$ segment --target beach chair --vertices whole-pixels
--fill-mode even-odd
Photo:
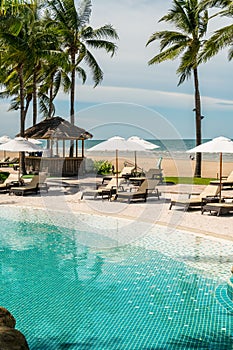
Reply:
[[[37,193],[43,190],[47,192],[48,192],[48,186],[45,182],[46,178],[47,175],[43,173],[43,174],[38,175],[34,175],[31,181],[20,186],[16,187],[11,187],[9,191],[9,194],[21,195],[30,194],[32,193],[39,194]]]
[[[219,195],[220,190],[220,186],[218,185],[214,185],[208,184],[205,188],[197,197],[191,197],[187,199],[183,199],[172,200],[170,204],[169,210],[171,210],[172,206],[179,206],[183,207],[188,210],[190,208],[194,207],[198,208],[199,207],[201,208],[206,202],[211,201],[216,201],[216,203],[219,199],[218,195]]]
[[[219,216],[223,214],[227,214],[233,211],[233,202],[229,203],[223,202],[219,203],[209,203],[205,204],[202,208],[202,214],[205,212],[210,212],[211,215],[213,212],[217,214],[217,216]]]
[[[4,182],[0,184],[0,191],[8,191],[10,188],[12,184],[16,184],[16,182],[18,182],[15,174],[11,173],[10,173],[8,177],[4,180]]]
[[[108,183],[109,184],[99,186],[97,189],[93,189],[93,188],[86,189],[82,192],[81,199],[83,199],[85,195],[86,196],[93,196],[95,200],[98,196],[101,196],[103,200],[105,198],[109,199],[113,196],[112,195],[116,193],[117,183],[117,178],[113,177]],[[121,186],[123,179],[118,179],[118,187]]]
[[[8,162],[10,158],[11,157],[6,157],[0,161],[0,167],[8,166],[9,163]]]
[[[120,172],[118,175],[118,178],[122,178],[127,179],[132,176],[133,176],[134,170],[135,172],[135,167],[133,166],[124,166],[124,167]],[[111,179],[116,178],[116,175],[111,175],[107,176],[104,176],[103,179],[102,183],[104,184],[106,181],[110,181]]]
[[[158,183],[158,180],[151,181],[147,179],[145,179],[139,187],[132,187],[127,190],[129,191],[118,191],[115,198],[116,200],[120,199],[125,200],[129,203],[132,201],[137,200],[142,200],[146,203],[148,196],[153,197],[157,197],[159,200],[161,194],[156,187]]]
[[[233,185],[233,171],[232,171],[227,178],[221,180],[223,181],[221,181],[222,187],[226,186],[225,187],[227,187],[227,186],[232,187]],[[220,184],[220,180],[214,180],[209,183],[213,185],[218,185]]]
[[[145,174],[146,178],[151,179],[158,179],[160,184],[161,183],[163,182],[163,176],[162,169],[152,168],[151,168],[147,171],[145,171]]]

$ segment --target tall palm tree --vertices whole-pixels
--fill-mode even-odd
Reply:
[[[160,21],[167,22],[178,30],[166,30],[153,33],[146,44],[148,45],[156,40],[160,40],[160,53],[154,56],[148,63],[150,65],[157,64],[169,60],[173,60],[178,57],[180,57],[180,63],[176,73],[180,76],[178,85],[182,84],[187,79],[193,74],[195,94],[195,106],[196,136],[196,145],[201,144],[201,122],[202,118],[201,111],[201,101],[199,87],[198,64],[198,58],[203,42],[203,38],[207,32],[208,18],[208,11],[199,7],[199,0],[173,0],[173,7],[167,12],[169,13],[160,19]],[[196,160],[195,177],[201,177],[201,153],[197,153]]]
[[[207,40],[204,46],[203,51],[201,55],[201,61],[206,61],[218,53],[222,49],[229,46],[228,59],[232,61],[233,55],[233,23],[223,27],[215,31],[213,35]],[[217,7],[221,9],[215,15],[228,17],[233,18],[233,0],[204,0],[202,4],[201,4],[203,8],[213,7]]]
[[[74,0],[52,0],[49,4],[54,14],[55,23],[51,22],[54,27],[57,31],[58,35],[62,37],[63,43],[63,49],[69,54],[70,64],[71,87],[70,90],[70,121],[73,125],[75,112],[74,108],[75,100],[75,86],[76,72],[80,67],[81,62],[86,64],[89,69],[90,69],[95,87],[103,80],[103,73],[98,63],[89,49],[103,49],[112,56],[116,53],[116,45],[108,39],[118,39],[118,36],[114,28],[110,25],[105,25],[94,30],[89,24],[91,13],[91,0],[80,0],[78,9],[76,9]],[[71,144],[71,153],[73,152]]]
[[[1,68],[6,70],[8,74],[3,84],[13,89],[13,85],[9,85],[11,81],[15,82],[18,79],[18,91],[20,110],[20,136],[24,137],[25,127],[26,109],[25,104],[27,101],[27,96],[25,92],[27,82],[30,78],[32,71],[31,66],[32,68],[34,62],[31,56],[30,46],[28,44],[28,37],[30,34],[28,31],[28,24],[31,22],[33,14],[29,7],[25,7],[12,18],[13,16],[6,18],[1,18],[0,33],[0,45],[4,52],[1,57]],[[26,170],[24,158],[24,153],[22,153],[21,162],[21,168],[23,173],[26,173]]]

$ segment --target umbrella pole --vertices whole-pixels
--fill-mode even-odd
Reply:
[[[219,195],[220,199],[219,197],[219,202],[221,202],[221,197],[222,183],[222,153],[220,153],[220,190]]]
[[[18,181],[20,184],[20,179],[21,169],[22,163],[21,156],[21,152],[19,152],[19,164],[18,177]]]
[[[135,153],[135,170],[137,173],[137,159],[136,150]]]
[[[116,150],[116,194],[118,191],[118,150]]]

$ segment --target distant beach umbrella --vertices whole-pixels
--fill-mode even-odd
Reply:
[[[204,153],[219,153],[220,157],[220,200],[221,198],[222,177],[222,154],[225,153],[233,153],[233,142],[228,138],[222,136],[214,138],[210,141],[204,143],[195,147],[185,152],[190,153],[199,153],[197,152]]]
[[[5,135],[4,135],[0,137],[0,144],[3,144],[10,141],[11,139],[9,136]]]
[[[118,165],[118,152],[121,151],[126,152],[130,151],[135,152],[135,162],[136,164],[136,151],[147,151],[147,149],[143,146],[135,142],[127,140],[123,138],[118,136],[114,136],[105,141],[102,142],[88,149],[87,151],[90,152],[100,151],[105,152],[112,152],[114,151],[116,155],[116,170],[117,188],[118,186],[118,170],[119,172]],[[137,164],[134,166],[137,167]]]
[[[161,147],[157,145],[143,139],[137,136],[131,136],[131,137],[126,140],[128,141],[132,141],[137,143],[143,146],[144,147],[146,148],[144,149],[150,150],[157,149],[155,148],[159,148]]]
[[[2,150],[12,152],[32,152],[43,151],[43,149],[38,145],[36,145],[24,138],[20,137],[16,137],[16,138],[9,141],[1,145],[0,146],[0,150]],[[19,179],[20,177],[21,170],[19,167]]]

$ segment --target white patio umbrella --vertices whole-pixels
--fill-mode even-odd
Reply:
[[[136,142],[130,141],[118,136],[115,136],[111,138],[98,144],[88,149],[87,151],[92,152],[99,151],[110,152],[114,151],[116,155],[116,176],[117,188],[118,186],[118,170],[119,172],[118,165],[118,152],[121,151],[131,151],[135,152],[135,162],[136,160],[136,151],[147,151],[146,148]]]
[[[220,175],[220,199],[221,197],[222,177],[222,154],[225,153],[233,153],[233,142],[228,138],[221,136],[213,139],[200,145],[195,147],[192,149],[187,151],[187,153],[199,153],[197,152],[204,153],[219,153],[220,157],[219,171]]]
[[[42,142],[36,139],[28,138],[27,140],[32,143],[36,145],[38,145],[42,144]]]
[[[0,144],[3,144],[11,140],[12,139],[8,136],[6,135],[4,135],[0,137]],[[4,149],[4,159],[6,156],[6,152]]]
[[[43,151],[43,149],[38,145],[36,145],[32,143],[26,139],[21,137],[16,137],[16,138],[9,141],[1,145],[0,146],[0,150],[3,150],[11,152],[30,152]],[[19,179],[20,177],[21,170],[19,167]]]
[[[126,140],[128,141],[132,141],[137,143],[141,145],[146,149],[148,150],[152,150],[154,149],[159,148],[161,147],[157,145],[143,139],[137,136],[131,136],[131,137]]]

